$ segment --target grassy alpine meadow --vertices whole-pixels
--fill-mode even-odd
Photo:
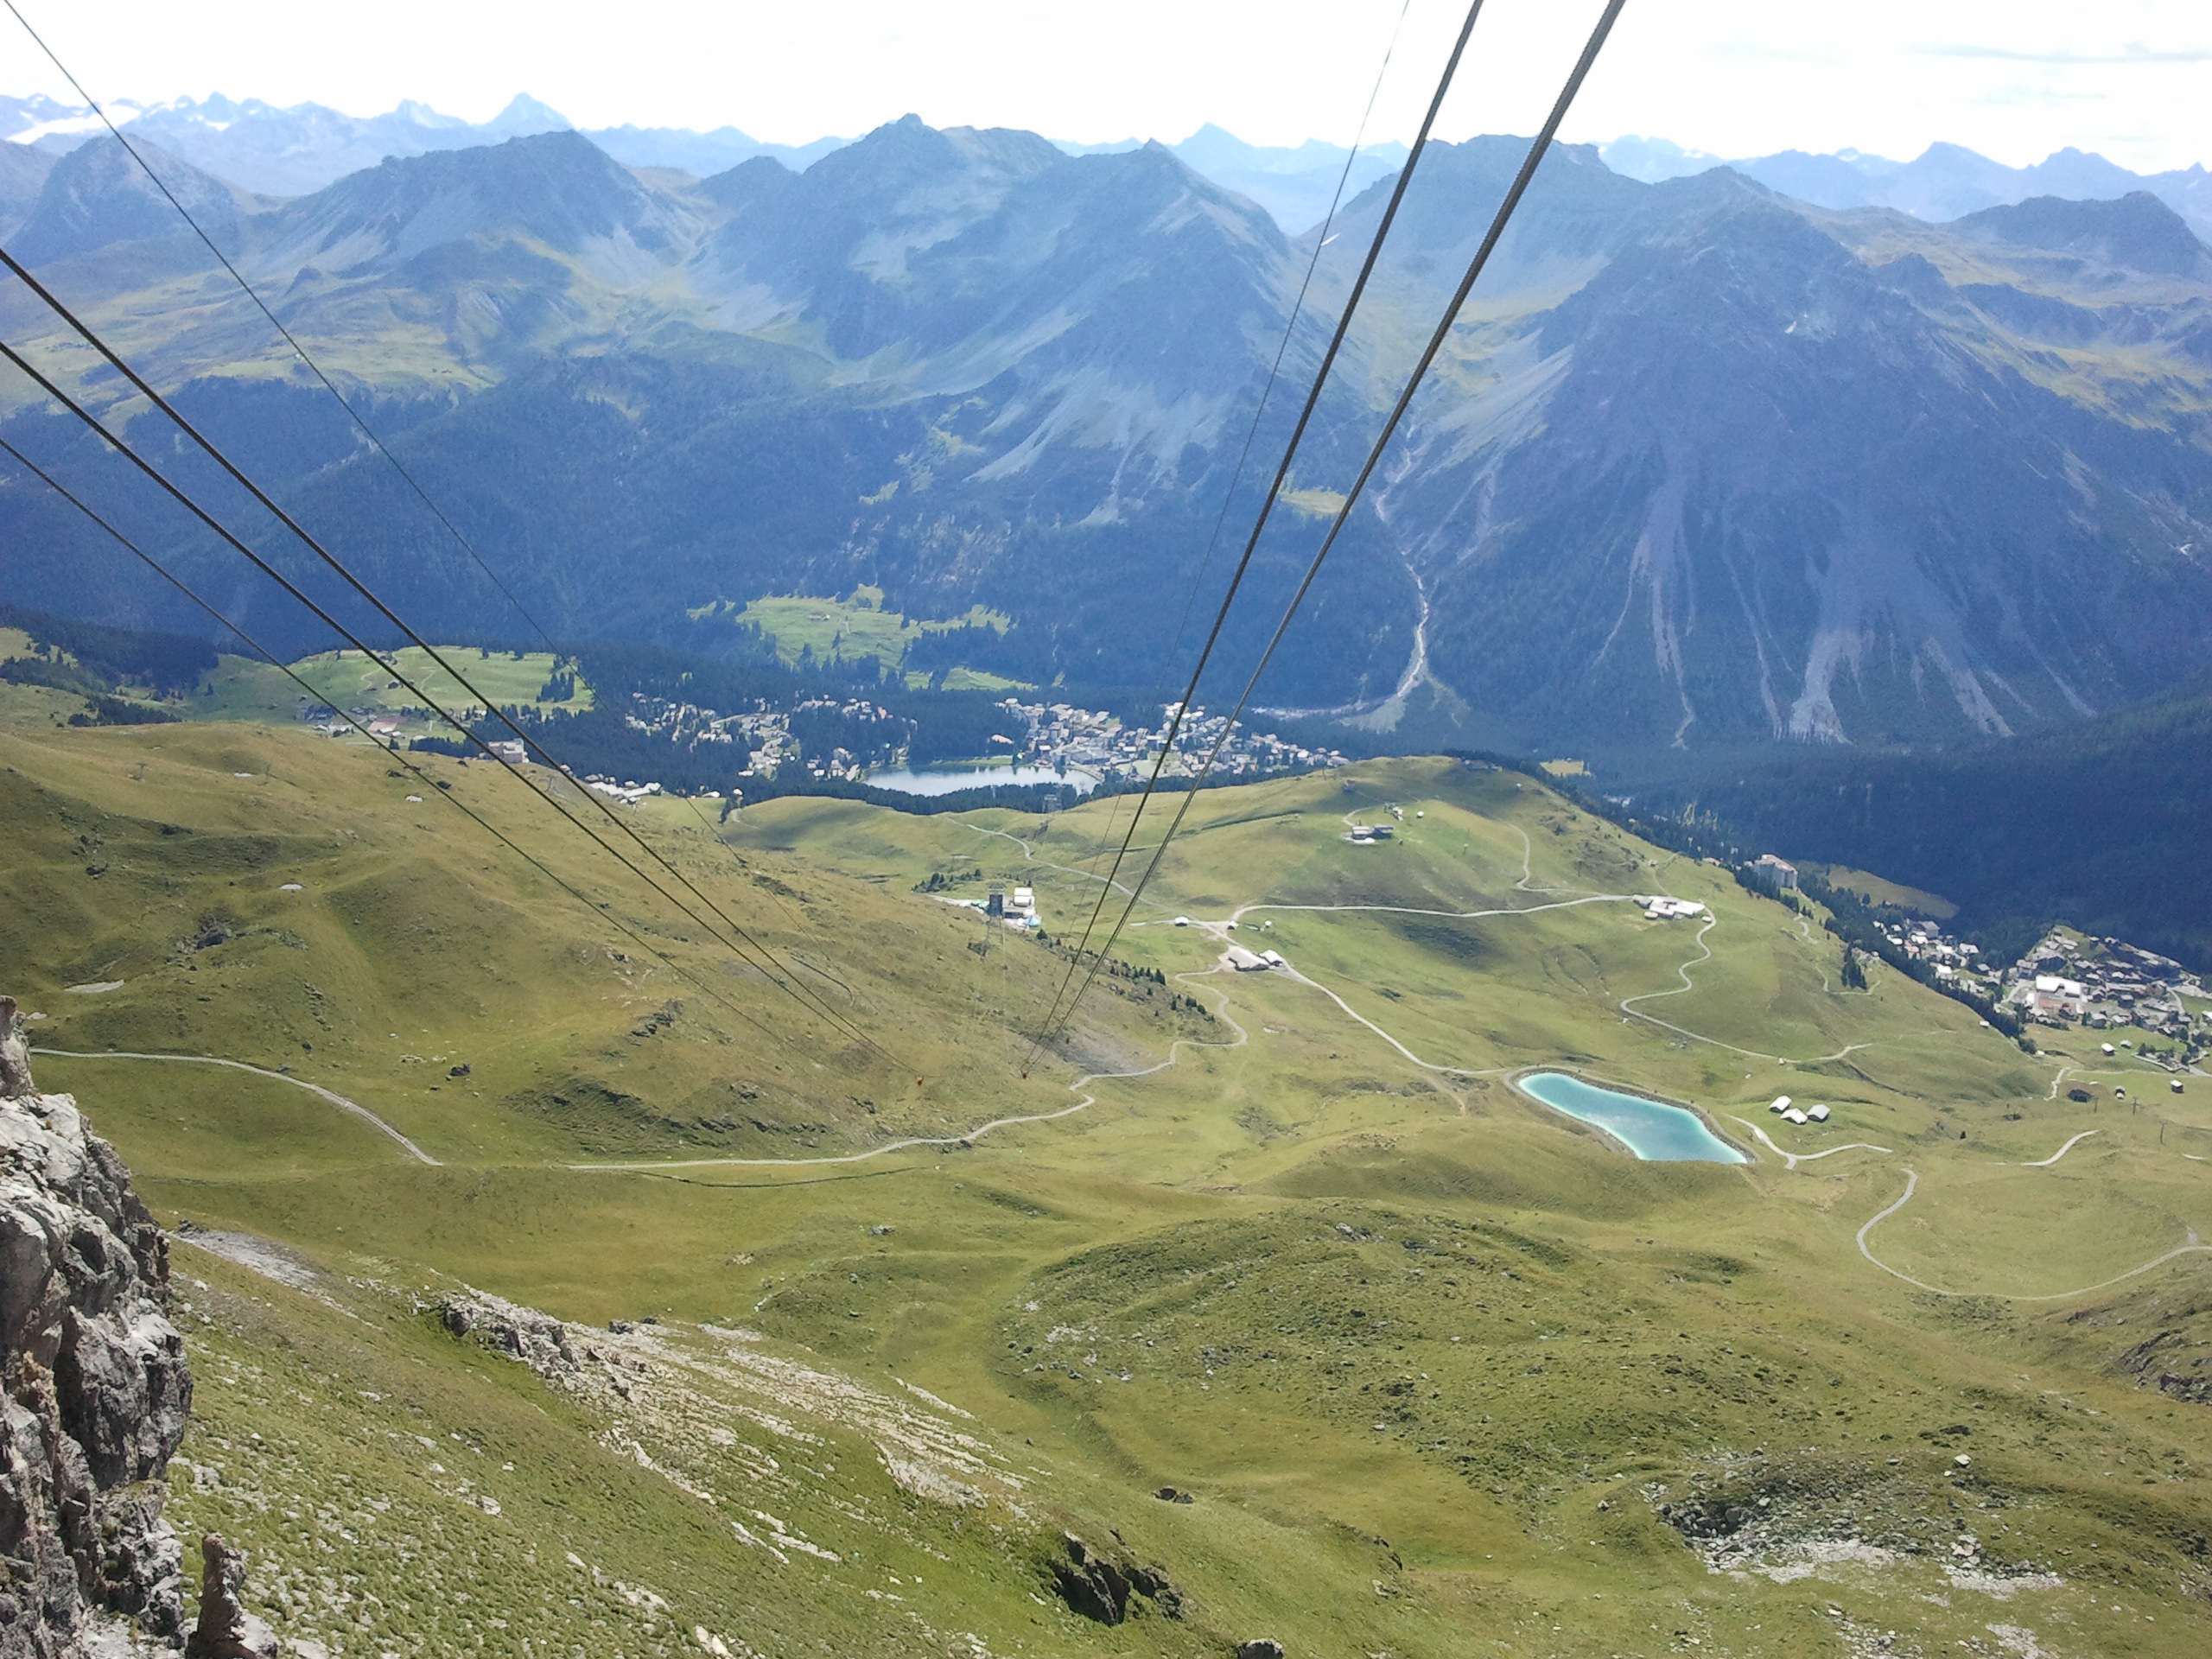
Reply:
[[[1587,817],[1533,779],[1434,759],[1380,762],[1200,795],[1065,1028],[1049,1027],[1132,804],[926,817],[795,797],[716,817],[660,799],[622,819],[728,918],[689,918],[555,815],[598,812],[556,776],[353,747],[261,725],[0,732],[0,960],[29,1010],[41,1084],[72,1091],[169,1226],[199,1395],[170,1499],[180,1530],[243,1538],[258,1611],[332,1654],[1217,1654],[1266,1637],[1296,1654],[2198,1654],[2212,1637],[2211,1085],[2056,1032],[2031,1055],[1955,1003],[1880,968],[1851,991],[1817,909],[1793,910]],[[1745,1162],[1647,1162],[1515,1086],[1536,1068],[1691,1107]],[[1045,937],[989,932],[973,907],[994,881],[1036,889]],[[1131,1584],[1116,1624],[1089,1618],[1065,1534]],[[1181,798],[1165,798],[1116,879],[1135,888]],[[1799,1127],[1766,1109],[1783,1093],[1832,1115]],[[1285,958],[1270,972],[1227,967],[1231,943]],[[1694,918],[1647,920],[1649,894],[1705,906]],[[543,868],[494,842],[455,801],[508,832]]]
[[[378,661],[357,650],[340,650],[305,658],[290,667],[334,709],[429,712],[391,671],[395,668],[442,709],[480,718],[487,702],[493,708],[523,707],[538,713],[577,711],[592,706],[591,688],[578,683],[565,700],[547,700],[540,696],[563,666],[551,652],[523,652],[447,645],[438,652],[467,683],[422,647],[405,646]],[[230,721],[289,720],[303,700],[298,684],[278,667],[252,659],[226,655],[184,709],[194,718]],[[430,728],[445,736],[451,729],[440,721]]]

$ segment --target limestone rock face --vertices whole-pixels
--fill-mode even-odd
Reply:
[[[127,1615],[149,1634],[175,1636],[181,1624],[181,1548],[160,1514],[167,1493],[161,1478],[188,1423],[192,1387],[180,1334],[168,1319],[168,1245],[111,1147],[88,1132],[72,1097],[37,1092],[11,998],[0,997],[0,1659],[62,1659],[77,1652],[99,1614]]]

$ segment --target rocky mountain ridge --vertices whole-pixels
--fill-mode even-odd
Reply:
[[[76,1653],[101,1622],[123,1618],[153,1637],[175,1637],[182,1624],[181,1547],[161,1515],[166,1495],[162,1477],[187,1427],[193,1388],[180,1334],[168,1319],[168,1243],[137,1197],[114,1150],[88,1130],[71,1096],[37,1091],[13,999],[0,996],[0,1364],[6,1395],[0,1406],[0,1548],[8,1577],[0,1596],[0,1654],[10,1659],[57,1659]]]

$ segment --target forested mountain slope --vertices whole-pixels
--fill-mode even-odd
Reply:
[[[1416,741],[1579,747],[1911,740],[2035,732],[2158,694],[2212,656],[2212,256],[2156,200],[2019,204],[1939,227],[1884,209],[1810,209],[1726,170],[1651,187],[1610,172],[1591,149],[1555,150],[1262,696]],[[1038,682],[1141,685],[1192,645],[1176,630],[1316,238],[1298,239],[1159,146],[1071,157],[1032,133],[931,129],[908,117],[797,172],[761,157],[703,181],[626,168],[569,131],[388,162],[289,203],[248,197],[176,162],[173,181],[509,585],[557,631],[721,649],[716,601],[878,584],[910,613],[949,615],[981,601],[1015,618],[988,665]],[[145,216],[143,193],[90,144],[54,165],[10,244],[411,615],[505,638],[524,625],[313,383],[194,238]],[[1293,481],[1230,646],[1247,662],[1519,159],[1520,141],[1497,137],[1433,149]],[[280,644],[321,644],[296,610],[130,482],[18,378],[5,391],[9,438],[49,459]],[[0,487],[10,582],[101,620],[200,626],[25,480]],[[1339,219],[1227,524],[1242,529],[1389,187],[1378,182]],[[239,506],[18,289],[0,303],[0,328],[152,442],[179,478]]]

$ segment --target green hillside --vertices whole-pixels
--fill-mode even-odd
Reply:
[[[353,649],[320,653],[289,665],[334,709],[418,713],[409,723],[427,731],[446,731],[444,724],[423,720],[422,704],[391,671],[396,668],[441,709],[481,719],[485,705],[421,647],[406,646],[380,662]],[[495,652],[486,648],[444,645],[439,652],[458,666],[474,689],[498,708],[522,707],[537,712],[575,712],[593,706],[589,685],[550,686],[563,665],[550,652]],[[191,710],[195,717],[239,721],[291,718],[303,699],[298,685],[280,670],[264,662],[226,656],[202,684]],[[550,700],[541,694],[550,689],[568,694]]]
[[[1055,815],[911,816],[819,798],[763,802],[716,826],[664,802],[631,821],[891,1057],[809,1015],[548,821],[506,772],[426,756],[427,785],[370,753],[279,728],[202,725],[0,733],[0,952],[42,1051],[217,1056],[264,1069],[40,1053],[41,1083],[72,1090],[173,1227],[199,1398],[171,1497],[179,1532],[243,1537],[257,1609],[334,1653],[1219,1654],[1266,1635],[1294,1654],[2197,1653],[2211,1631],[2203,1236],[2212,1233],[2212,1084],[2088,1053],[2024,1054],[1965,1009],[1880,968],[1853,992],[1820,925],[1593,818],[1529,778],[1434,759],[1384,762],[1204,796],[1065,1041],[1029,1057],[1128,800]],[[1741,1166],[1643,1163],[1511,1086],[1540,1065],[1690,1103],[1752,1160]],[[1110,1628],[1067,1609],[1065,1531],[1152,1585]],[[1035,887],[1048,938],[986,938],[971,898],[993,879]],[[510,828],[595,901],[576,905],[435,798],[449,792]],[[1235,975],[1220,966],[1229,922],[1290,970]],[[1709,906],[1705,919],[1652,922],[1627,897],[1661,892]],[[1764,1109],[1779,1093],[1832,1106],[1829,1122],[1794,1127]],[[617,918],[728,998],[717,1003],[612,925]],[[351,1100],[410,1140],[422,1156],[298,1082]],[[1389,823],[1391,842],[1352,843],[1349,823]]]

